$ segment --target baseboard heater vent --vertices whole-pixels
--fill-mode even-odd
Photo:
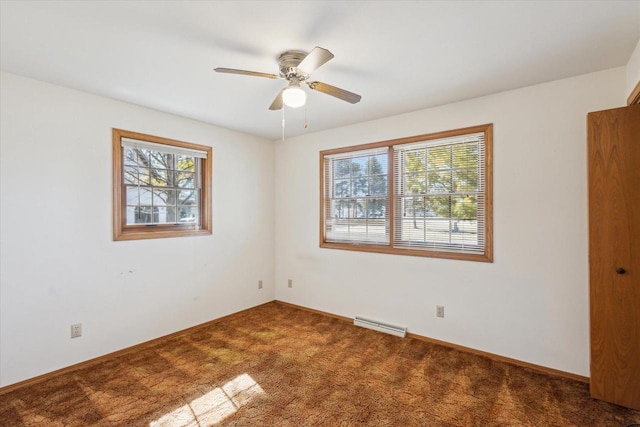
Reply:
[[[373,320],[368,319],[358,316],[356,316],[354,320],[354,325],[378,331],[386,333],[404,338],[406,336],[407,328],[388,324]]]

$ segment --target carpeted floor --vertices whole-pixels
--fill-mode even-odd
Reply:
[[[0,397],[0,426],[210,426],[352,426],[623,426],[640,421],[640,412],[590,399],[587,384],[551,376],[410,338],[403,339],[357,327],[345,321],[274,302],[250,310],[220,322],[156,344],[142,351],[128,354],[11,392]]]

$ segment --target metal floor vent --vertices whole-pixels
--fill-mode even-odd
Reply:
[[[369,319],[364,318],[357,315],[354,320],[354,325],[378,331],[390,334],[396,336],[404,338],[406,336],[407,328],[393,325]]]

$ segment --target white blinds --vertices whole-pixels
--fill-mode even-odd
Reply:
[[[388,147],[333,154],[324,156],[324,184],[323,193],[324,241],[329,242],[346,242],[358,244],[389,244],[389,225],[388,152]]]
[[[205,159],[207,159],[207,151],[198,150],[150,142],[146,141],[127,138],[122,138],[121,143],[122,147],[136,148],[149,150],[159,152]]]
[[[484,132],[477,133],[394,146],[394,240],[393,244],[394,248],[423,249],[452,252],[483,254],[485,249],[485,202],[484,198],[485,154]]]

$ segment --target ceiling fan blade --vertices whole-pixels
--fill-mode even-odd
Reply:
[[[265,73],[243,70],[227,68],[221,68],[219,67],[214,69],[214,71],[222,73],[236,74],[254,76],[267,78],[274,79],[278,79],[281,77],[278,75]]]
[[[337,87],[320,82],[315,81],[313,82],[307,82],[307,85],[312,89],[332,96],[353,104],[357,103],[361,100],[361,96],[357,94],[353,93]]]
[[[311,74],[315,70],[333,58],[334,56],[331,52],[323,48],[319,47],[315,47],[302,61],[298,64],[297,69],[307,74]]]
[[[269,110],[279,110],[283,108],[283,103],[282,94],[286,88],[285,86],[278,94],[274,100],[269,108]]]

